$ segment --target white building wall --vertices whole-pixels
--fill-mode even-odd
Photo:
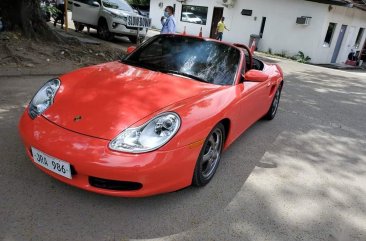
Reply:
[[[366,36],[366,12],[356,9],[344,8],[338,7],[331,11],[328,21],[337,23],[337,30],[334,36],[334,41],[331,43],[334,50],[339,33],[342,24],[347,26],[346,34],[345,34],[337,60],[338,63],[344,63],[347,59],[349,52],[353,49],[356,51],[361,49],[365,40]],[[360,44],[359,48],[355,48],[355,42],[360,28],[365,28],[365,32]],[[332,53],[327,57],[331,58]]]
[[[255,1],[249,0],[237,0],[233,8],[224,7],[225,22],[230,31],[225,31],[224,36],[224,40],[230,42],[237,42],[249,44],[250,34],[259,34],[262,20],[262,16],[267,18],[263,36],[259,44],[259,49],[266,52],[270,47],[273,53],[279,53],[284,52],[289,56],[295,55],[298,51],[302,51],[307,55],[311,57],[313,63],[330,63],[342,23],[348,26],[337,61],[338,62],[345,62],[347,56],[354,44],[358,31],[360,27],[366,28],[366,12],[357,9],[334,6],[329,11],[329,5],[301,0],[259,0]],[[161,29],[160,19],[166,6],[176,4],[176,18],[178,23],[177,28],[178,32],[183,32],[185,26],[187,34],[197,35],[202,27],[204,36],[209,38],[211,27],[212,16],[214,7],[223,7],[218,0],[186,0],[187,5],[208,6],[207,25],[202,25],[185,22],[180,22],[182,4],[175,0],[151,0],[150,7],[150,16],[152,19],[152,26]],[[334,21],[337,25],[330,47],[323,47],[324,40],[329,23]],[[301,16],[309,16],[313,18],[308,26],[296,24],[296,19]],[[241,15],[241,9],[249,9],[253,10],[252,16],[245,16]],[[366,37],[366,30],[360,45],[362,46]],[[159,7],[159,3],[163,3],[163,7]],[[352,32],[352,25],[354,28]]]

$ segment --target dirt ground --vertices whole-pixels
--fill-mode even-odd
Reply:
[[[86,44],[79,41],[75,38],[69,38],[59,43],[38,41],[26,39],[22,37],[20,33],[14,32],[2,32],[0,35],[0,75],[7,75],[7,73],[13,73],[26,74],[30,72],[50,73],[50,74],[69,71],[75,69],[85,66],[116,60],[118,59],[119,55],[123,54],[123,51],[104,44]]]

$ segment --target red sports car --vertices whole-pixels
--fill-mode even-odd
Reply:
[[[222,152],[248,128],[260,118],[273,119],[277,111],[283,82],[283,74],[279,66],[266,64],[252,56],[248,47],[240,44],[230,44],[193,36],[168,34],[153,37],[137,48],[129,47],[127,56],[119,61],[83,68],[46,82],[34,96],[20,119],[19,128],[28,155],[38,168],[55,178],[76,187],[103,194],[130,197],[139,197],[174,191],[191,185],[204,186],[212,179],[219,164]]]

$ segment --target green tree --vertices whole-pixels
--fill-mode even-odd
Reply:
[[[146,6],[150,4],[150,0],[127,0],[130,4],[135,5],[139,5]]]
[[[26,37],[33,38],[41,37],[46,38],[52,39],[54,36],[49,29],[48,26],[42,18],[41,14],[40,5],[40,0],[0,0],[0,16],[5,24],[8,30],[20,30]]]

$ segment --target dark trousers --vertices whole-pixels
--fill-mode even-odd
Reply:
[[[61,23],[61,26],[63,26],[64,22],[65,11],[64,4],[60,4],[56,6],[58,7],[57,8],[59,11],[55,20],[55,25],[60,19]]]
[[[222,41],[223,33],[224,32],[218,32],[217,37],[216,39]]]

